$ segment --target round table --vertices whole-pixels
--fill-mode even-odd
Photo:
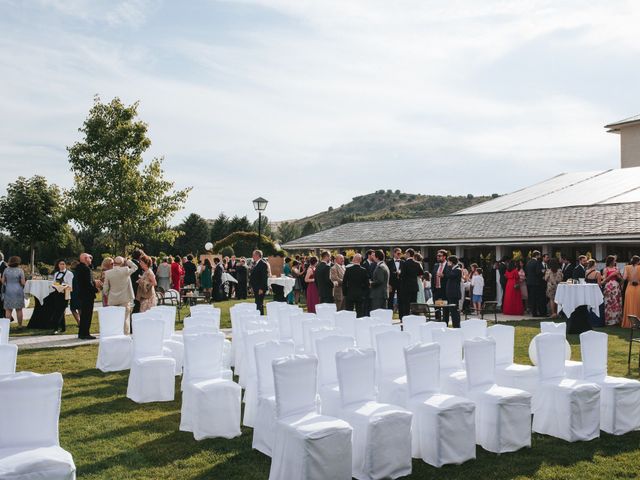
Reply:
[[[270,277],[268,280],[268,286],[277,285],[283,287],[283,294],[285,299],[293,289],[295,284],[295,279],[291,277],[285,277]]]
[[[603,303],[604,299],[600,288],[597,284],[589,283],[582,283],[574,284],[562,283],[557,286],[554,302],[558,305],[558,311],[563,312],[568,317],[567,328],[567,334],[578,334],[591,329],[591,325],[588,318],[588,312],[589,308],[596,316],[599,316],[599,306]]]
[[[50,280],[27,280],[24,290],[25,296],[30,295],[34,297],[35,305],[27,327],[31,329],[52,329],[56,328],[55,322],[53,315],[55,308],[53,297],[48,296],[54,291],[50,286],[54,283]]]

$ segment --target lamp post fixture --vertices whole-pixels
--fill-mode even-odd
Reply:
[[[261,197],[256,198],[258,199],[253,200],[253,204],[254,208],[258,213],[259,217],[258,218],[258,241],[257,248],[261,250],[261,233],[262,227],[261,222],[262,212],[266,209],[268,202],[267,200]]]

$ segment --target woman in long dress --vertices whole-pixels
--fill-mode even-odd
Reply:
[[[630,262],[630,264],[625,266],[623,277],[626,283],[624,302],[624,311],[621,326],[625,328],[631,328],[634,324],[628,319],[628,315],[640,316],[640,257],[636,256],[633,256]]]
[[[4,271],[2,275],[2,283],[4,286],[4,300],[5,318],[11,319],[13,310],[15,310],[18,324],[18,328],[22,329],[23,319],[23,309],[25,304],[24,289],[26,282],[24,272],[20,267],[21,259],[17,256],[11,256],[8,261],[8,266]]]
[[[602,284],[602,278],[601,274],[596,267],[596,259],[590,259],[587,264],[587,269],[585,273],[585,279],[586,283],[597,284],[600,288]],[[597,314],[593,310],[589,309],[589,321],[592,327],[604,327],[604,304],[599,305],[599,311]]]
[[[519,260],[518,265],[518,270],[520,282],[520,290],[521,296],[523,303],[523,310],[526,311],[527,304],[528,300],[528,291],[526,282],[526,278],[525,265],[523,260]]]
[[[156,274],[158,285],[160,287],[166,292],[171,288],[171,267],[168,262],[168,258],[164,257],[162,261],[158,266]]]
[[[558,284],[563,281],[563,275],[559,265],[557,259],[553,258],[549,262],[549,268],[545,271],[544,280],[546,283],[546,295],[551,307],[551,318],[558,318],[557,309],[557,304],[554,302]]]
[[[150,257],[143,255],[140,259],[140,266],[143,271],[143,273],[138,280],[138,288],[136,294],[136,298],[140,303],[140,313],[147,311],[154,306],[157,305],[157,299],[155,293],[155,288],[157,284],[156,278],[151,268],[152,262]]]
[[[212,277],[213,273],[213,268],[209,259],[207,257],[204,261],[204,265],[200,273],[200,287],[204,294],[208,303],[209,300],[210,302],[213,285]]]
[[[420,275],[417,278],[418,289],[416,302],[424,304],[426,301],[424,290],[423,279]],[[422,265],[422,257],[421,255],[416,253],[414,257],[415,261]]]
[[[317,257],[313,256],[309,260],[309,266],[306,273],[305,278],[305,282],[307,286],[306,293],[307,311],[310,313],[317,313],[315,308],[318,303],[320,303],[319,295],[317,287],[315,283],[315,274],[316,266],[318,261]]]
[[[514,261],[509,261],[505,275],[507,280],[503,300],[503,313],[506,315],[521,315],[524,313],[520,289],[520,281],[519,274]]]
[[[618,325],[621,321],[622,311],[622,300],[620,284],[622,277],[616,265],[616,257],[609,255],[606,260],[606,265],[603,271],[603,282],[604,286],[603,291],[604,301],[605,323],[608,326]]]

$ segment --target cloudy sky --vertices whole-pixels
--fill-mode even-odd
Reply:
[[[14,177],[42,174],[63,187],[71,186],[65,146],[72,144],[97,92],[105,101],[117,96],[129,103],[140,99],[140,117],[149,123],[152,144],[148,157],[164,155],[166,175],[180,187],[193,186],[193,192],[178,220],[191,211],[211,218],[221,213],[255,216],[250,201],[260,195],[271,201],[266,213],[273,221],[294,218],[345,203],[352,197],[384,188],[427,194],[504,193],[564,171],[616,168],[619,163],[619,137],[604,132],[603,124],[640,113],[640,42],[636,33],[640,20],[640,1],[556,1],[304,0],[164,1],[0,0],[0,194]]]

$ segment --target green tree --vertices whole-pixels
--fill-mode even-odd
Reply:
[[[224,238],[230,234],[230,230],[229,219],[224,213],[220,213],[218,217],[214,220],[211,226],[210,233],[210,241],[214,243]]]
[[[251,224],[246,215],[242,217],[238,217],[237,215],[229,220],[229,233],[240,231],[251,231]]]
[[[307,236],[317,232],[321,229],[319,225],[315,222],[313,222],[310,220],[303,225],[301,233],[301,237]]]
[[[175,242],[175,246],[180,252],[196,254],[200,251],[204,250],[204,245],[209,239],[209,225],[205,219],[196,213],[192,213],[183,220],[176,228],[181,233]]]
[[[145,165],[142,156],[151,144],[147,131],[147,124],[137,119],[138,102],[128,106],[115,97],[110,103],[103,103],[97,95],[93,105],[83,125],[79,130],[85,137],[67,149],[75,183],[71,193],[71,217],[83,227],[103,233],[114,250],[121,254],[130,245],[141,237],[174,240],[178,233],[167,224],[172,216],[181,209],[191,189],[173,190],[173,183],[164,179],[161,166],[163,158],[155,158]]]
[[[21,177],[7,186],[7,194],[0,198],[0,228],[4,229],[20,244],[30,249],[30,261],[32,274],[34,273],[35,261],[35,249],[38,243],[52,240],[60,242],[69,229],[64,214],[64,206],[61,192],[58,186],[48,183],[44,177],[37,175],[28,179]]]
[[[261,223],[261,234],[268,237],[274,237],[270,224],[269,226],[269,220],[267,216],[262,215],[260,223]],[[253,223],[252,228],[257,233],[259,229],[259,223],[257,218]]]
[[[279,225],[276,236],[280,243],[286,243],[292,240],[299,238],[301,235],[301,230],[298,225],[292,222],[283,222]]]

